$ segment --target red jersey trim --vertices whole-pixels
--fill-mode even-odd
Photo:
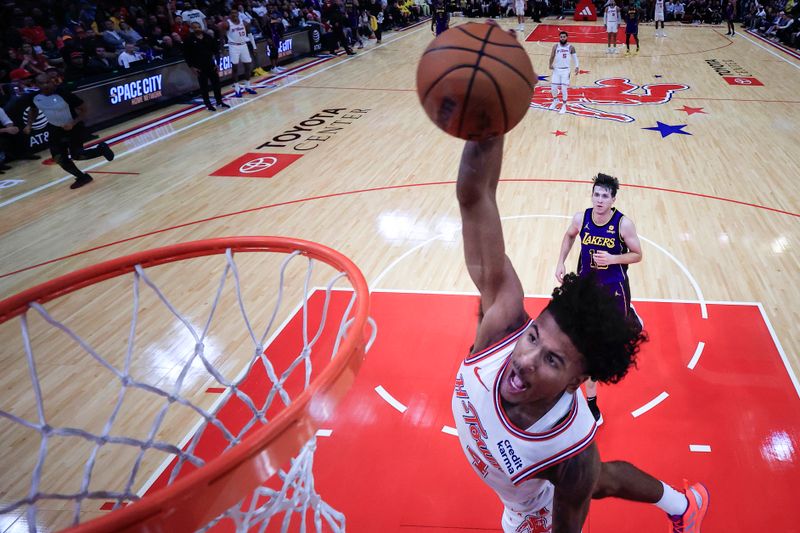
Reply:
[[[505,428],[515,436],[523,440],[534,441],[549,440],[554,438],[568,429],[577,417],[578,407],[577,396],[574,394],[572,400],[568,414],[562,423],[547,431],[542,433],[536,433],[528,432],[517,427],[510,421],[502,407],[502,400],[500,394],[500,381],[504,372],[510,361],[510,355],[496,375],[494,386],[494,401],[495,411],[498,417]]]
[[[525,469],[514,475],[511,479],[513,484],[517,486],[551,467],[567,460],[579,454],[589,447],[592,443],[596,434],[597,426],[593,423],[591,430],[587,436],[582,440],[571,447]]]

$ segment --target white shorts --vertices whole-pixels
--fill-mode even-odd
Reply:
[[[606,25],[606,32],[609,33],[617,33],[619,25],[618,22],[607,22]]]
[[[232,64],[247,63],[252,63],[252,58],[248,46],[245,44],[229,44],[228,48],[229,52],[230,59]]]
[[[569,86],[570,72],[571,68],[554,68],[551,78],[551,84],[555,86]]]
[[[524,16],[525,8],[525,2],[523,1],[517,0],[515,3],[515,12],[517,16]]]
[[[660,11],[656,11],[654,15],[654,21],[659,22],[659,21],[662,22],[665,20],[663,11],[659,12]]]
[[[528,533],[532,532],[539,533],[548,533],[552,532],[552,503],[541,509],[524,513],[520,513],[512,511],[505,507],[502,518],[502,526],[504,533]]]

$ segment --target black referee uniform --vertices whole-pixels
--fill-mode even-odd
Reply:
[[[69,187],[75,189],[92,181],[92,177],[78,168],[72,160],[85,160],[103,156],[110,162],[114,157],[114,153],[106,143],[102,142],[90,149],[85,149],[83,144],[89,137],[89,133],[82,120],[82,115],[86,112],[83,100],[64,88],[56,88],[52,81],[45,75],[40,75],[36,80],[41,92],[33,98],[26,131],[30,131],[31,126],[40,111],[48,120],[47,126],[49,147],[53,160],[64,170],[76,177],[75,182]]]
[[[186,39],[183,46],[186,63],[195,70],[204,103],[209,110],[214,111],[215,109],[208,96],[209,82],[211,82],[217,105],[224,107],[229,107],[223,101],[216,61],[219,57],[219,44],[218,40],[202,31],[191,33]]]

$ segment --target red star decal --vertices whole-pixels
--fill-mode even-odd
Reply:
[[[585,70],[579,69],[578,74],[587,74],[591,72],[587,70]]]
[[[691,107],[684,105],[682,109],[677,109],[678,111],[682,111],[687,113],[687,115],[700,114],[708,114],[708,113],[702,110],[705,108],[700,107],[694,108],[696,107]]]
[[[564,131],[557,130],[554,132],[550,132],[553,134],[557,137],[562,136],[566,136],[568,132]]]

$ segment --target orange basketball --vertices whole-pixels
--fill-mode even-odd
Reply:
[[[530,105],[533,89],[538,80],[527,53],[512,35],[496,25],[479,23],[466,23],[446,31],[431,42],[420,60],[417,71],[417,92],[426,113],[436,125],[447,133],[466,140],[481,140],[508,132],[521,121]]]

